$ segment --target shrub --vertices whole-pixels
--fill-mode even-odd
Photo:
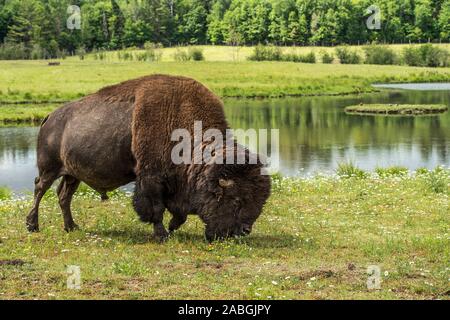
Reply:
[[[437,167],[437,168],[433,170],[428,172],[429,173],[425,175],[426,181],[429,187],[433,192],[438,193],[449,193],[450,183],[450,176],[449,171],[446,170],[441,167]]]
[[[118,51],[118,57],[119,61],[133,61],[134,59],[133,53],[130,50],[126,49],[128,50],[124,50]],[[94,57],[96,57],[95,55]]]
[[[161,47],[162,49],[162,44],[158,43],[157,44],[149,42],[144,43],[144,53],[141,53],[137,58],[137,60],[144,61],[149,61],[151,62],[156,61],[160,61],[162,57],[163,52],[162,54]]]
[[[293,53],[282,54],[282,60],[285,61],[293,62],[312,63],[316,63],[316,58],[314,52],[311,51],[310,53],[304,55]]]
[[[26,101],[31,101],[33,98],[32,94],[29,92],[25,92],[23,96],[23,99]]]
[[[199,48],[191,47],[188,50],[188,54],[191,60],[196,61],[203,61],[204,59],[203,50]]]
[[[105,60],[106,58],[106,52],[103,50],[95,50],[93,51],[94,55],[94,59],[97,60]],[[119,58],[120,60],[120,57]]]
[[[292,53],[287,53],[282,56],[282,60],[284,61],[291,62],[300,62],[300,56],[298,54]]]
[[[329,53],[325,51],[323,51],[321,57],[322,63],[326,64],[330,64],[333,63],[334,59],[334,55]]]
[[[21,43],[18,44],[14,43],[7,42],[1,45],[0,46],[0,60],[17,60],[30,59],[30,50],[27,48]]]
[[[254,52],[253,53],[248,59],[252,61],[281,61],[283,58],[282,50],[278,47],[271,45],[266,46],[261,44],[259,44],[254,48]]]
[[[184,62],[189,61],[190,59],[188,52],[179,48],[177,48],[175,53],[174,54],[174,59],[175,61]]]
[[[61,50],[59,50],[57,54],[57,58],[65,60],[68,54],[67,50],[63,49]]]
[[[76,48],[76,56],[77,54],[80,60],[84,60],[86,54],[86,50],[84,46],[80,46],[77,50]]]
[[[447,50],[434,46],[430,44],[426,44],[419,47],[421,48],[419,49],[422,57],[425,61],[426,66],[431,67],[445,67],[450,65],[449,57],[449,53]]]
[[[301,62],[306,63],[316,63],[316,57],[313,51],[310,52],[300,57]]]
[[[448,51],[442,48],[437,47],[430,44],[426,44],[416,47],[407,47],[403,49],[403,62],[409,66],[432,67],[445,67],[450,65],[450,55]]]
[[[339,47],[335,49],[336,55],[340,61],[341,64],[358,64],[361,62],[361,58],[357,52],[353,51],[346,47]]]
[[[185,62],[188,61],[200,61],[204,60],[203,50],[199,48],[191,47],[186,50],[184,49],[177,48],[175,54],[174,52],[174,57],[175,61]]]
[[[338,164],[338,167],[336,171],[337,175],[342,178],[350,178],[352,177],[361,179],[367,177],[367,173],[360,169],[352,163],[348,162],[349,163],[342,163]]]
[[[399,60],[397,54],[390,48],[384,46],[376,45],[372,45],[364,48],[366,58],[365,61],[366,64],[387,65],[391,65],[398,64]]]
[[[31,56],[30,58],[34,60],[43,59],[45,54],[44,55],[44,51],[39,44],[35,44],[32,49],[31,52]]]
[[[403,62],[408,65],[411,66],[422,66],[424,65],[422,60],[421,57],[420,51],[413,47],[407,47],[403,49]]]
[[[53,39],[47,44],[46,49],[46,58],[53,59],[58,57],[59,53],[59,46],[56,40]]]

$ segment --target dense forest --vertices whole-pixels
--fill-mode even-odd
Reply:
[[[0,43],[17,51],[22,50],[26,59],[33,52],[40,56],[52,57],[61,52],[72,54],[81,48],[87,51],[94,49],[116,49],[126,47],[140,47],[147,42],[160,43],[166,46],[185,44],[213,44],[248,45],[260,43],[269,43],[283,45],[331,45],[364,43],[376,41],[383,43],[428,42],[448,42],[450,38],[450,0],[227,0],[106,0],[102,1],[86,0],[0,0]],[[380,8],[381,18],[381,29],[369,30],[366,26],[366,22],[371,13],[365,9],[374,4]],[[81,29],[67,29],[67,20],[70,15],[67,10],[71,4],[81,7]]]

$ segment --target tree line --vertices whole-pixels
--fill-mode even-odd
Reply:
[[[54,57],[62,53],[73,54],[78,50],[111,50],[128,47],[140,47],[149,42],[170,46],[185,44],[195,45],[202,44],[255,45],[259,43],[283,45],[322,45],[359,44],[374,42],[385,43],[450,42],[450,0],[102,0],[0,0],[0,42],[5,53],[22,54],[17,58]],[[81,29],[67,29],[68,8],[71,4],[81,7]],[[380,29],[370,30],[366,24],[367,20],[373,13],[366,10],[372,5],[376,5],[381,12]]]

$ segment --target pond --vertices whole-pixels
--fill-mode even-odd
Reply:
[[[333,173],[339,163],[351,161],[364,170],[373,170],[378,166],[384,167],[398,165],[414,170],[420,167],[434,168],[438,165],[450,166],[450,112],[440,115],[413,117],[392,117],[347,115],[344,111],[345,106],[361,103],[435,103],[450,106],[450,91],[419,91],[389,90],[374,94],[350,96],[301,97],[264,100],[232,99],[225,99],[227,117],[232,128],[279,129],[280,143],[280,170],[283,174],[291,176],[299,175],[304,176],[318,173]],[[0,127],[0,186],[5,185],[16,191],[31,190],[36,172],[36,139],[38,127]]]
[[[450,90],[450,83],[400,83],[396,84],[373,84],[372,86],[377,88],[394,89],[414,90],[433,91],[431,90],[439,91],[446,90]]]

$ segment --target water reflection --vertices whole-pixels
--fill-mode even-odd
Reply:
[[[450,91],[396,91],[370,95],[339,97],[316,97],[288,98],[268,100],[245,100],[229,99],[225,100],[227,118],[233,128],[280,129],[280,157],[281,171],[288,175],[305,175],[317,172],[333,172],[339,162],[352,161],[362,168],[372,170],[378,166],[402,165],[414,170],[420,167],[432,168],[438,165],[450,166],[450,112],[437,116],[411,117],[358,116],[345,114],[344,107],[351,104],[364,103],[440,103],[450,106]],[[36,171],[36,139],[38,128],[30,127],[0,127],[0,185],[6,185],[17,191],[32,188]]]
[[[35,165],[36,161],[36,139],[38,131],[38,127],[0,127],[0,186],[5,185],[16,191],[21,191],[25,189],[30,190],[33,186],[33,182],[37,172]]]
[[[396,84],[375,84],[372,86],[379,88],[395,89],[414,90],[450,90],[450,83],[400,83]]]
[[[372,170],[378,166],[402,165],[412,169],[423,167],[431,168],[441,164],[450,166],[450,114],[421,117],[401,117],[363,116],[347,115],[344,111],[344,107],[351,104],[366,103],[442,103],[450,106],[450,92],[383,92],[379,94],[348,97],[328,97],[294,98],[271,100],[225,100],[227,116],[233,128],[280,128],[281,171],[286,174],[293,175],[321,172],[333,172],[339,162],[350,161],[367,170]]]

